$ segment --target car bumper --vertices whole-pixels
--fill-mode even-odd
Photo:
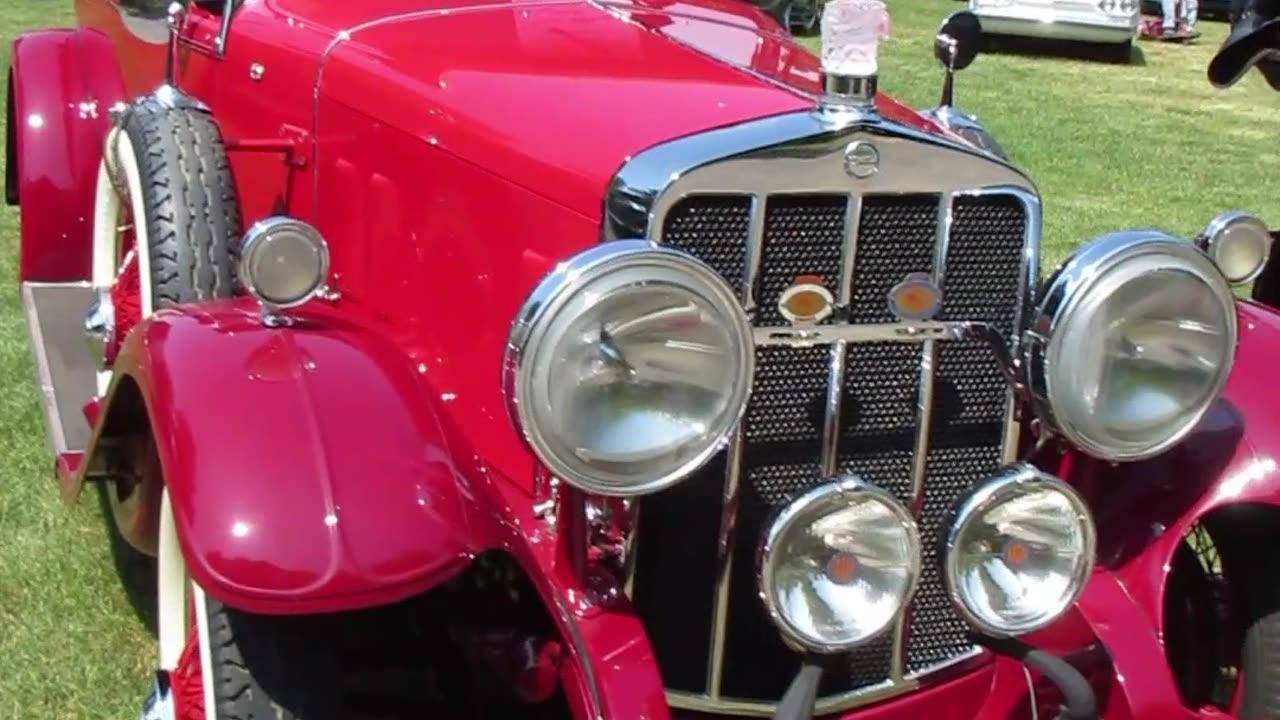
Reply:
[[[1123,43],[1134,38],[1138,23],[1138,15],[1115,18],[1092,12],[1056,8],[1052,6],[1020,5],[990,6],[974,3],[970,8],[979,16],[984,32],[999,35],[1007,35],[1071,41],[1105,43]]]

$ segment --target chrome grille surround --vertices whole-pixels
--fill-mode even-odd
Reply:
[[[674,233],[666,218],[681,200],[697,195],[722,195],[741,199],[713,211],[738,228],[745,224],[746,246],[732,257],[742,271],[724,273],[752,317],[759,352],[795,350],[803,365],[825,365],[826,395],[820,446],[812,459],[822,477],[841,471],[841,404],[850,382],[847,365],[851,351],[888,352],[903,346],[919,347],[915,434],[908,457],[893,458],[893,467],[910,468],[899,481],[916,518],[925,510],[927,470],[947,454],[943,447],[930,463],[929,429],[940,344],[959,339],[960,318],[911,323],[894,322],[885,314],[850,314],[842,321],[804,328],[788,326],[757,295],[771,201],[790,195],[848,195],[845,236],[838,267],[837,304],[847,310],[858,303],[859,289],[852,286],[864,196],[937,194],[936,236],[931,239],[933,281],[943,287],[955,198],[999,194],[1015,197],[1026,212],[1015,324],[1005,338],[1014,354],[1037,280],[1041,206],[1034,184],[1016,169],[979,151],[872,116],[861,116],[835,124],[817,113],[801,112],[767,118],[675,140],[644,151],[626,163],[613,180],[605,200],[602,240],[645,238],[678,246],[698,231],[698,220],[687,221]],[[746,420],[730,444],[723,463],[711,467],[723,480],[712,602],[705,693],[668,689],[668,702],[674,707],[701,711],[766,716],[773,712],[773,703],[729,697],[722,690],[732,571],[748,424]],[[904,608],[891,638],[882,643],[890,662],[885,680],[818,699],[818,714],[836,712],[907,692],[944,671],[957,671],[983,654],[974,646],[934,663],[908,659],[907,636],[910,608]],[[858,141],[873,143],[879,151],[880,170],[868,179],[854,179],[845,170],[845,148]],[[1006,397],[1000,462],[1012,462],[1019,440],[1012,393]]]

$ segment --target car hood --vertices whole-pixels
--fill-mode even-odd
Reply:
[[[740,0],[709,0],[698,4],[652,0],[593,4],[577,0],[518,0],[507,2],[406,11],[367,19],[338,34],[321,69],[318,91],[327,97],[587,216],[598,220],[607,183],[625,161],[638,152],[671,139],[753,119],[812,107],[818,84],[818,59],[783,35],[769,18]],[[882,96],[881,111],[889,117],[932,133],[939,129],[914,112]],[[319,128],[322,138],[326,124],[321,114]]]

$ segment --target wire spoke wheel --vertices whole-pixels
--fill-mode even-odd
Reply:
[[[1184,705],[1193,709],[1212,708],[1234,713],[1239,706],[1241,683],[1240,636],[1232,609],[1233,599],[1219,550],[1208,530],[1202,524],[1195,524],[1186,535],[1174,554],[1164,600],[1164,641],[1166,653]]]

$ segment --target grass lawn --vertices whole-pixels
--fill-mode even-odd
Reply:
[[[1047,268],[1089,236],[1125,226],[1156,226],[1186,235],[1196,232],[1220,209],[1254,210],[1272,225],[1280,224],[1280,163],[1276,112],[1280,101],[1254,73],[1230,91],[1213,90],[1205,79],[1205,66],[1226,32],[1224,23],[1202,22],[1203,37],[1194,45],[1139,44],[1141,57],[1127,67],[1068,57],[983,55],[957,79],[957,104],[985,121],[1003,146],[1040,186],[1045,206],[1044,260]],[[62,506],[55,492],[16,287],[18,221],[12,208],[0,212],[0,279],[9,289],[0,296],[0,465],[5,471],[0,484],[0,718],[136,718],[152,661],[150,640],[132,614],[114,578],[103,529],[91,493],[75,509]],[[942,76],[931,55],[931,36],[943,15],[964,6],[951,0],[889,0],[893,18],[892,37],[881,50],[881,88],[918,107],[935,104]],[[70,0],[0,0],[0,37],[6,50],[14,36],[29,28],[70,24]]]

